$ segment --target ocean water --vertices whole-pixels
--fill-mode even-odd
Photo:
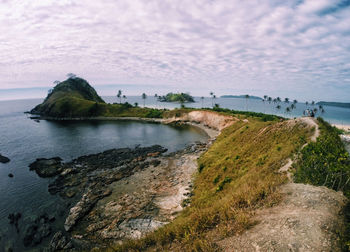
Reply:
[[[313,106],[309,105],[308,106],[304,103],[297,103],[296,108],[289,113],[286,112],[286,107],[290,107],[291,103],[288,104],[283,102],[279,103],[281,109],[277,109],[277,103],[273,103],[263,102],[257,99],[231,98],[217,98],[214,100],[206,96],[203,101],[198,97],[194,97],[195,101],[194,103],[186,103],[185,106],[195,108],[211,108],[213,104],[219,104],[220,108],[225,108],[243,111],[262,112],[262,113],[273,114],[289,118],[298,117],[303,116],[303,111],[306,109],[318,108],[318,105]],[[325,113],[317,113],[316,116],[320,116],[330,123],[335,124],[350,125],[350,108],[344,108],[328,106],[323,106]],[[178,108],[182,105],[178,103],[174,103],[158,102],[154,96],[148,96],[146,100],[144,100],[139,96],[131,96],[126,99],[122,99],[122,103],[126,101],[132,104],[136,102],[142,107],[145,101],[145,106],[157,108],[169,108],[167,109]],[[120,101],[115,97],[110,96],[106,97],[103,97],[105,101],[111,103]]]
[[[82,155],[97,153],[112,148],[133,147],[137,145],[148,146],[155,144],[159,144],[167,148],[172,152],[181,149],[186,145],[196,141],[203,141],[208,138],[203,131],[193,127],[174,127],[160,124],[126,121],[99,121],[85,122],[81,121],[65,122],[42,121],[36,122],[22,112],[29,110],[42,101],[42,99],[28,100],[0,101],[0,153],[10,158],[11,162],[0,165],[0,251],[5,251],[6,248],[11,247],[16,251],[21,251],[25,249],[22,244],[25,229],[37,216],[47,213],[56,217],[55,230],[62,229],[64,220],[70,207],[57,196],[53,196],[48,193],[48,185],[52,179],[39,178],[35,172],[29,171],[28,165],[40,157],[48,158],[58,156],[67,161]],[[9,224],[8,215],[15,212],[23,213],[19,222],[20,232],[17,233],[15,227]],[[49,239],[45,239],[42,245],[46,245]],[[13,174],[13,178],[8,177],[9,172]]]

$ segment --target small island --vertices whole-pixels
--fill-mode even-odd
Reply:
[[[330,106],[339,107],[346,108],[350,108],[350,103],[335,102],[331,102],[321,101],[316,103],[317,105],[326,106]]]
[[[254,99],[263,100],[263,98],[256,96],[248,96],[247,98],[247,95],[222,95],[221,98],[245,98]]]
[[[195,102],[193,97],[190,95],[186,93],[168,93],[167,95],[163,96],[158,96],[158,100],[161,102],[175,102],[186,103],[190,103]]]

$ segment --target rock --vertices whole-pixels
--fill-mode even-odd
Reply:
[[[6,163],[10,162],[10,159],[8,157],[2,156],[0,153],[0,163]]]
[[[11,221],[8,223],[15,225],[17,232],[19,232],[18,223],[18,222],[21,217],[21,213],[11,213],[10,215],[9,213],[8,219]]]
[[[71,241],[60,231],[56,233],[55,234],[51,240],[50,243],[49,247],[50,251],[55,251],[72,249],[73,247],[73,245]]]
[[[25,247],[39,245],[42,241],[42,240],[50,235],[52,231],[52,229],[49,223],[54,221],[54,217],[50,217],[45,213],[40,216],[27,228],[23,239],[23,243]]]
[[[31,170],[35,170],[37,174],[41,177],[50,177],[55,176],[62,172],[62,162],[61,164],[62,159],[59,157],[55,157],[50,159],[42,158],[36,159],[36,161],[29,165],[30,169]]]
[[[14,176],[11,172],[10,174],[9,172],[8,177],[13,178]]]

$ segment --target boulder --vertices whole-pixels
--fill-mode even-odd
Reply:
[[[35,159],[37,160],[29,165],[30,169],[31,170],[35,170],[37,174],[41,177],[50,177],[55,176],[62,172],[62,159],[59,157],[56,157],[48,159],[44,158]]]
[[[10,159],[8,157],[2,156],[0,153],[0,163],[6,163],[10,162]]]
[[[56,233],[55,233],[53,237],[50,242],[49,249],[49,251],[55,251],[68,250],[73,248],[73,245],[71,241],[60,231]]]

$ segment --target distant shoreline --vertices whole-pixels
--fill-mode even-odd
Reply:
[[[335,124],[332,124],[332,126],[336,127],[336,128],[350,132],[350,125]]]

